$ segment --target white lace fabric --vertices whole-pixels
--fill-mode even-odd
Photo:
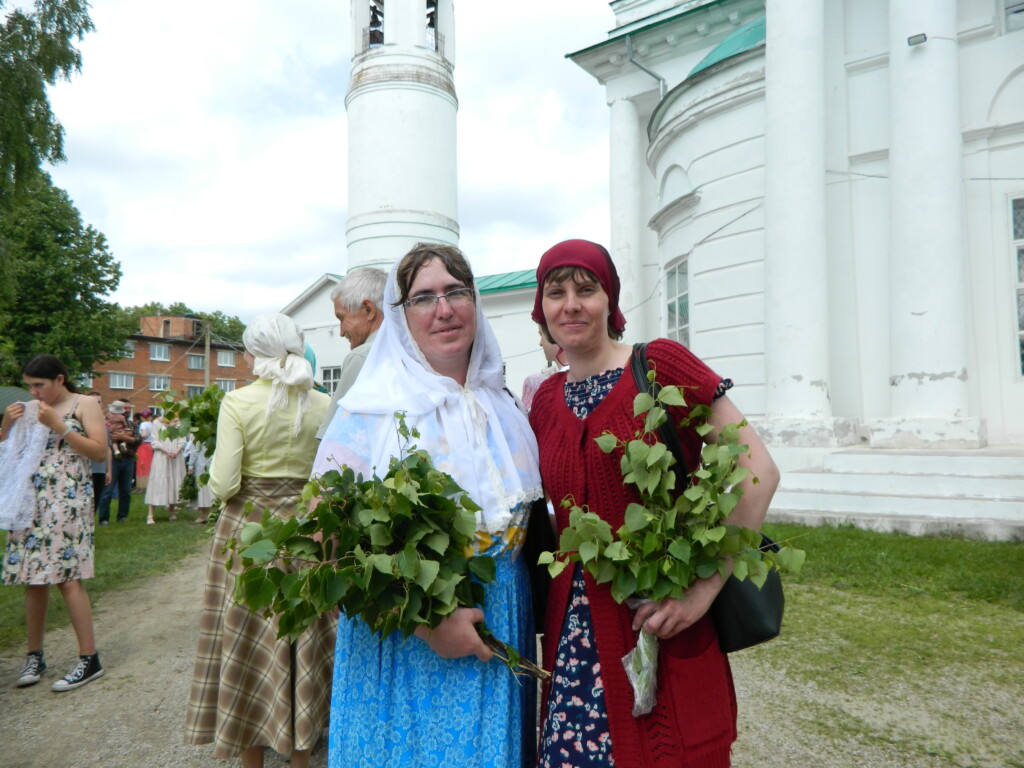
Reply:
[[[31,480],[39,469],[51,430],[37,420],[38,402],[34,400],[26,403],[23,415],[16,421],[6,440],[0,443],[0,527],[11,531],[24,530],[31,526],[35,510],[35,489]]]

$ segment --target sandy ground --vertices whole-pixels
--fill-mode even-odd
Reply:
[[[78,690],[61,694],[51,693],[50,684],[71,667],[77,649],[70,627],[49,634],[46,644],[48,670],[42,683],[22,690],[10,687],[24,662],[20,652],[0,655],[0,767],[5,768],[219,768],[238,765],[238,761],[213,760],[210,747],[187,746],[182,741],[182,729],[197,633],[205,554],[197,553],[163,576],[103,599],[96,611],[97,636],[106,676]],[[740,705],[739,736],[732,763],[737,768],[771,765],[777,768],[939,768],[1006,765],[1005,757],[996,760],[956,758],[957,749],[908,759],[900,756],[901,727],[904,738],[919,739],[921,731],[936,727],[948,738],[957,721],[928,723],[955,694],[958,707],[978,705],[978,718],[966,718],[965,728],[1019,739],[1022,725],[1019,692],[1003,691],[1003,703],[962,680],[955,692],[936,685],[936,701],[922,700],[917,690],[903,700],[880,702],[830,697],[824,703],[812,684],[800,686],[787,681],[784,671],[763,668],[755,651],[732,656]],[[848,721],[853,717],[866,723],[862,733],[842,736],[831,730],[829,720]],[[322,741],[313,756],[313,768],[326,767],[326,749]],[[268,751],[266,765],[271,768],[288,765],[286,760]]]

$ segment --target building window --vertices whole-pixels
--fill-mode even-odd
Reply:
[[[1013,233],[1016,274],[1016,299],[1018,322],[1018,342],[1020,361],[1020,372],[1024,375],[1024,197],[1012,201],[1012,215]]]
[[[1006,28],[1007,32],[1024,29],[1024,0],[1006,0]]]
[[[236,380],[228,380],[218,379],[215,383],[222,391],[226,392],[230,392],[235,390]]]
[[[187,355],[187,367],[191,370],[203,370],[205,367],[205,355],[199,354],[190,354]]]
[[[134,374],[130,373],[109,372],[109,385],[111,389],[133,389]]]
[[[78,388],[88,390],[93,388],[93,375],[90,373],[84,373],[76,376],[75,383]]]
[[[187,385],[187,397],[190,398],[195,397],[202,394],[205,388],[203,386],[191,385]]]
[[[668,268],[666,274],[666,289],[667,319],[666,336],[684,345],[689,346],[690,340],[688,293],[688,260],[684,258]]]
[[[217,350],[217,365],[221,367],[235,367],[235,352],[232,350]]]
[[[370,12],[370,17],[369,26],[367,29],[367,47],[373,47],[383,45],[384,41],[383,27],[384,5],[384,0],[371,0],[369,8]]]
[[[135,343],[131,341],[126,342],[126,343],[122,353],[123,358],[128,359],[134,359],[135,355]]]
[[[322,383],[329,393],[334,394],[340,379],[341,367],[326,367],[321,370],[322,379]]]
[[[170,361],[170,345],[162,343],[150,343],[150,360],[155,361]]]
[[[437,50],[437,15],[438,9],[437,4],[437,0],[426,0],[426,47],[430,50]]]
[[[168,390],[170,387],[170,375],[150,375],[149,380],[149,390],[162,392]]]

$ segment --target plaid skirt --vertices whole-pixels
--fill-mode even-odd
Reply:
[[[185,741],[193,745],[214,743],[213,757],[232,758],[248,747],[267,746],[284,755],[314,747],[321,730],[328,725],[337,620],[325,616],[291,643],[286,639],[277,640],[277,619],[266,619],[233,602],[235,575],[241,569],[237,558],[232,572],[225,567],[227,556],[222,551],[228,538],[237,538],[245,518],[243,506],[252,501],[251,521],[259,521],[265,509],[282,518],[293,514],[305,481],[283,478],[243,478],[241,488],[221,512],[212,545],[205,587],[196,660],[186,716]]]

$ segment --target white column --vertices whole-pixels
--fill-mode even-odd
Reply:
[[[825,447],[855,442],[857,432],[849,421],[832,419],[829,389],[826,208],[825,191],[825,95],[824,0],[768,0],[766,37],[765,234],[765,310],[766,422],[757,426],[775,444],[802,447]]]
[[[890,417],[872,425],[872,445],[891,447],[933,446],[972,447],[985,444],[982,420],[970,416],[969,408],[964,217],[957,32],[957,4],[955,0],[891,0],[889,17],[890,39],[890,315]],[[927,41],[911,46],[907,38],[926,34]]]
[[[644,234],[642,194],[642,175],[645,170],[646,133],[641,123],[635,103],[626,97],[612,102],[610,133],[610,194],[609,198],[611,217],[609,250],[621,279],[620,307],[627,317],[626,337],[630,340],[646,340],[649,335],[643,323],[644,313],[639,309],[629,313],[630,308],[640,307],[643,281],[642,260],[642,245]]]
[[[361,32],[357,36],[346,106],[348,121],[348,215],[346,232],[349,269],[361,266],[387,267],[420,241],[458,245],[456,141],[457,100],[453,79],[453,66],[442,50],[430,48],[426,28],[425,5],[422,1],[404,0],[389,3],[385,7],[384,44],[363,50]],[[370,16],[361,9],[369,0],[353,0],[354,24]],[[449,14],[444,27],[454,32],[453,20]],[[450,12],[451,3],[443,3]]]

